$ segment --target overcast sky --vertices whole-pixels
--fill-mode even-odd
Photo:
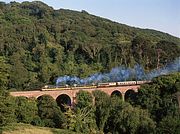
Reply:
[[[175,36],[180,37],[180,0],[40,0],[43,2],[55,8],[56,9],[65,8],[63,9],[79,10],[77,11],[85,10],[91,14],[93,14],[97,16],[99,16],[110,19],[117,22],[126,24],[132,26],[143,28],[155,29],[156,30],[165,32]],[[1,0],[8,3],[12,0]],[[24,0],[15,0],[18,2],[23,2]],[[25,0],[27,1],[33,1],[31,0]]]

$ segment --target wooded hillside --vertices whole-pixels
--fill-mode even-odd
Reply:
[[[172,61],[176,58],[180,56],[180,39],[172,36],[168,34],[153,30],[136,28],[121,24],[102,18],[92,15],[85,11],[80,12],[62,9],[56,10],[41,2],[26,2],[20,3],[12,2],[8,4],[0,1],[0,81],[0,87],[8,89],[24,90],[37,88],[45,84],[53,84],[58,76],[69,75],[83,78],[97,72],[107,72],[114,67],[121,66],[132,67],[136,64],[142,65],[146,71],[161,67]]]

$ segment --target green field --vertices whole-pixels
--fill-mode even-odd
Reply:
[[[58,129],[45,127],[41,127],[33,126],[28,124],[18,123],[14,123],[16,124],[12,124],[2,128],[2,134],[75,134],[77,133],[68,130]]]

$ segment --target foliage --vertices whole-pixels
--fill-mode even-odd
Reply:
[[[105,124],[106,123],[110,113],[110,97],[105,93],[103,91],[95,90],[94,92],[93,90],[93,95],[95,98],[95,111],[96,123],[100,131],[103,132]]]
[[[0,57],[0,88],[3,89],[7,88],[7,87],[9,80],[8,81],[9,74],[9,70],[10,66],[7,62],[7,59],[5,57],[1,56]]]
[[[93,98],[91,94],[89,92],[85,91],[79,91],[76,95],[76,102],[77,100],[75,107],[74,105],[74,109],[68,108],[65,113],[67,120],[66,125],[65,123],[66,128],[67,128],[76,132],[87,133],[95,133],[97,128],[95,118],[93,102]]]
[[[154,79],[152,84],[148,84],[141,86],[141,87],[138,92],[137,98],[136,105],[140,105],[143,108],[148,109],[154,119],[158,122],[164,117],[170,115],[172,116],[177,115],[178,111],[179,112],[177,95],[175,94],[179,91],[179,87],[177,85],[180,79],[180,73],[173,73],[175,74],[161,76]]]
[[[15,98],[11,97],[8,93],[3,90],[0,90],[0,106],[1,104],[0,115],[1,127],[7,125],[12,122],[21,122],[30,123],[37,126],[45,126],[68,129],[75,132],[80,133],[133,133],[138,133],[142,134],[147,133],[178,133],[180,128],[179,115],[178,98],[177,100],[179,89],[179,78],[180,73],[173,73],[175,74],[161,76],[154,79],[152,83],[148,84],[142,85],[138,92],[136,96],[136,100],[132,100],[134,103],[125,102],[118,96],[109,96],[105,93],[101,91],[97,90],[92,92],[93,98],[91,94],[85,91],[80,91],[77,95],[77,104],[72,107],[68,107],[64,114],[63,114],[55,101],[51,96],[45,95],[39,97],[37,101],[33,99],[28,99],[24,97],[19,97]]]
[[[93,98],[91,94],[89,92],[85,91],[79,91],[76,96],[76,102],[77,100],[76,108],[80,108],[81,109],[86,107],[91,108],[93,104]]]
[[[111,107],[110,117],[108,118],[108,122],[106,128],[107,130],[104,131],[109,131],[113,133],[132,133],[130,134],[137,133],[154,133],[155,131],[155,123],[150,117],[149,113],[146,111],[139,108],[133,107],[128,103],[124,102],[117,97],[112,97],[111,99],[111,103],[112,109]]]
[[[17,120],[17,122],[26,123],[32,123],[35,118],[37,118],[38,114],[38,110],[36,101],[33,99],[28,99],[24,97],[17,97],[15,98],[16,108],[15,113]]]
[[[69,108],[65,113],[67,120],[66,124],[64,124],[66,128],[67,128],[76,132],[83,133],[94,133],[98,130],[95,129],[97,129],[94,115],[94,111],[93,108],[86,107],[79,109],[79,108],[74,111],[73,110]]]
[[[131,67],[138,63],[142,65],[144,69],[149,70],[163,66],[180,56],[179,38],[160,32],[152,30],[142,29],[127,26],[127,25],[116,23],[109,20],[92,15],[83,10],[82,12],[73,11],[64,9],[56,10],[41,2],[34,1],[32,2],[21,2],[23,3],[12,2],[7,4],[3,3],[0,4],[0,20],[1,24],[0,29],[0,33],[1,37],[0,42],[0,85],[4,88],[20,90],[36,89],[42,86],[42,84],[54,84],[57,77],[65,75],[77,76],[83,78],[95,73],[108,71],[114,67],[120,66]]]
[[[145,69],[149,70],[149,69],[157,67],[156,65],[158,64],[156,58],[157,60],[157,51],[154,46],[154,45],[151,40],[148,39],[140,36],[138,36],[132,40],[132,51],[135,61],[141,65],[142,65],[146,68]]]
[[[180,39],[164,33],[148,29],[142,29],[131,27],[89,14],[85,11],[80,12],[62,9],[56,10],[39,1],[23,2],[22,3],[12,2],[8,4],[0,2],[0,74],[0,126],[4,126],[12,122],[21,122],[30,123],[34,125],[54,127],[60,128],[65,127],[79,133],[101,133],[105,132],[118,133],[174,133],[179,132],[179,111],[177,97],[177,92],[180,92],[180,73],[175,73],[154,78],[151,84],[143,84],[136,95],[136,99],[132,99],[131,104],[122,102],[119,98],[111,97],[101,91],[93,91],[93,96],[86,92],[82,91],[77,94],[77,104],[74,108],[62,113],[56,102],[52,97],[45,95],[40,97],[37,101],[21,97],[13,98],[8,92],[4,91],[8,89],[23,90],[35,89],[40,87],[45,84],[54,84],[58,76],[69,75],[84,78],[94,73],[106,72],[113,68],[118,66],[131,67],[138,63],[147,71],[162,67],[180,56]]]
[[[37,100],[38,112],[39,116],[44,123],[45,126],[50,127],[55,127],[59,128],[63,126],[62,125],[65,121],[64,115],[62,113],[60,109],[55,101],[52,97],[47,95],[42,95],[44,96],[39,97],[38,102]]]
[[[180,116],[178,115],[179,116],[174,116],[174,117],[170,115],[171,116],[167,116],[163,118],[159,124],[159,126],[157,132],[160,134],[165,134],[163,133],[169,134],[173,134],[171,133],[176,134],[178,134],[180,131]]]
[[[0,127],[3,126],[4,126],[10,123],[15,122],[16,122],[15,114],[14,114],[15,112],[15,108],[14,108],[15,106],[14,99],[11,95],[10,97],[9,94],[7,92],[3,91],[0,90]]]

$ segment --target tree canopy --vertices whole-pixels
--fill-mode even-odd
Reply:
[[[35,89],[40,87],[44,84],[54,84],[58,76],[69,75],[83,78],[98,72],[106,72],[117,66],[132,67],[136,64],[141,64],[146,71],[160,67],[161,67],[174,60],[175,58],[180,56],[180,39],[158,31],[146,29],[141,29],[114,22],[107,19],[92,15],[83,10],[82,12],[62,9],[56,10],[40,1],[34,1],[32,2],[24,2],[20,3],[16,2],[5,3],[1,2],[0,7],[0,33],[1,37],[0,42],[0,72],[0,86],[4,86],[4,88],[20,90]]]

